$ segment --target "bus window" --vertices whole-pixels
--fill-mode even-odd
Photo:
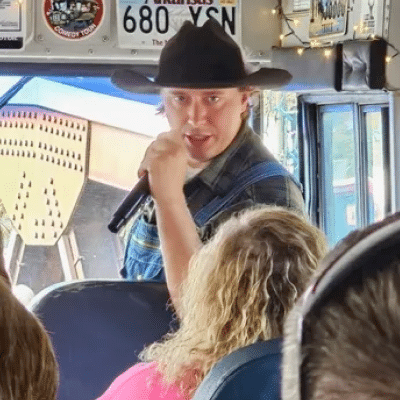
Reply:
[[[290,92],[268,91],[263,91],[261,103],[262,127],[262,131],[263,141],[266,146],[274,155],[280,163],[282,163],[299,181],[299,154],[298,141],[297,118],[297,97],[295,93]]]
[[[362,108],[362,121],[365,128],[367,144],[367,155],[368,181],[371,190],[368,191],[369,201],[373,204],[373,208],[369,209],[368,220],[368,224],[383,219],[388,210],[389,195],[388,190],[384,183],[388,181],[388,161],[385,155],[388,154],[388,141],[386,135],[387,127],[384,125],[387,120],[387,110],[380,107],[366,106]]]
[[[312,211],[328,236],[332,246],[351,231],[384,218],[390,211],[389,181],[388,120],[388,98],[381,94],[371,94],[334,97],[336,96],[301,96],[300,102],[304,105],[306,112],[305,118],[312,119],[315,114],[315,124],[305,124],[309,131],[304,132],[304,146],[310,146],[313,141],[317,143],[316,148],[303,152],[311,159],[304,159],[304,164],[314,164],[305,180],[311,181],[316,188],[317,200]]]
[[[95,77],[35,77],[16,87],[21,81],[20,77],[0,77],[0,95],[9,96],[7,104],[3,104],[0,117],[0,165],[8,170],[0,178],[2,185],[10,190],[0,192],[0,228],[4,231],[6,264],[10,266],[13,283],[26,285],[36,293],[53,283],[74,279],[118,278],[118,269],[122,266],[123,247],[119,237],[108,231],[107,225],[115,211],[137,179],[136,172],[145,150],[156,134],[167,129],[166,119],[156,114],[159,101],[159,95],[141,95],[126,93],[112,85],[109,78]],[[75,183],[82,179],[82,187],[69,210],[70,217],[65,216],[66,202],[72,191],[70,183]],[[23,199],[18,199],[20,185],[24,188]],[[52,243],[44,243],[44,239],[51,239]],[[32,214],[42,211],[39,217]]]
[[[352,106],[343,105],[341,106],[326,106],[320,108],[320,116],[322,143],[321,150],[322,194],[321,199],[324,211],[323,220],[323,225],[326,233],[332,243],[356,228],[358,224],[359,214],[356,209],[358,202],[356,198],[357,194],[355,190],[356,180],[355,151],[355,141],[353,127],[353,123]]]

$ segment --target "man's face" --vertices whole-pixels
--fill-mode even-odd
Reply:
[[[199,166],[210,161],[225,150],[234,139],[242,123],[241,114],[246,111],[249,93],[240,91],[236,88],[212,89],[200,89],[168,88],[161,91],[166,115],[171,129],[183,135],[186,147],[193,162]]]

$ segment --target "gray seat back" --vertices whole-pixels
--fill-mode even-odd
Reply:
[[[56,284],[38,294],[32,301],[30,308],[40,318],[50,335],[53,343],[60,368],[60,384],[58,400],[93,400],[104,392],[116,377],[138,361],[137,356],[144,346],[157,340],[169,331],[172,319],[171,311],[167,310],[168,292],[165,284],[144,282],[110,281],[99,281],[95,280]]]

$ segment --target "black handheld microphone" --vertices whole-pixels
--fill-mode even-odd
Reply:
[[[142,176],[127,196],[114,214],[112,219],[107,228],[113,233],[117,233],[126,223],[131,217],[139,208],[144,202],[150,193],[148,178],[147,174]]]

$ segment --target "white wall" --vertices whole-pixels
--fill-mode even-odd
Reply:
[[[92,121],[91,126],[90,155],[89,166],[89,179],[125,190],[130,190],[138,179],[137,172],[146,150],[152,139],[148,136],[137,134],[110,126],[100,124]]]
[[[260,60],[268,62],[270,59],[270,54],[271,46],[279,46],[279,36],[281,32],[280,20],[270,12],[277,4],[276,0],[243,0],[242,13],[242,45],[248,58],[252,60]]]
[[[395,46],[396,48],[400,50],[400,0],[391,0],[391,7],[389,29],[388,42]],[[400,54],[390,62],[387,67],[387,78],[391,89],[395,89],[400,90]],[[397,52],[389,47],[388,54],[392,56]],[[397,115],[397,119],[400,119],[400,115]]]
[[[389,87],[393,92],[393,103],[391,107],[391,114],[392,166],[392,185],[391,189],[392,195],[392,201],[395,207],[395,210],[400,210],[400,176],[398,172],[400,169],[400,54],[387,65],[387,78]],[[400,49],[400,2],[397,0],[391,0],[391,8],[388,41],[398,49]],[[390,48],[388,50],[389,55],[394,55],[395,51]]]

